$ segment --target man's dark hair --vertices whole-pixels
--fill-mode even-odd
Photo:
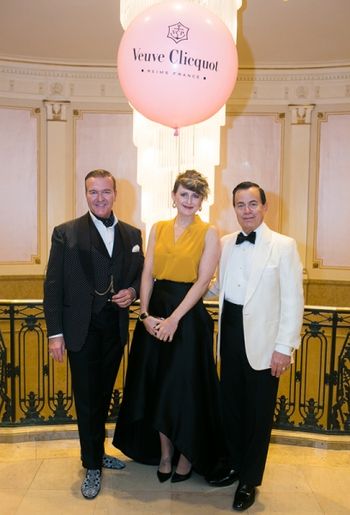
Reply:
[[[85,178],[85,184],[88,179],[92,177],[95,178],[102,178],[109,177],[112,179],[113,185],[113,189],[115,193],[116,191],[116,182],[115,178],[109,171],[102,169],[95,169],[97,170],[93,170],[88,173]]]
[[[235,195],[237,191],[241,190],[245,190],[253,187],[258,188],[260,194],[260,198],[263,205],[267,204],[266,203],[266,196],[264,190],[257,184],[249,181],[245,181],[240,183],[234,188],[232,192],[233,198],[233,206],[235,206]]]

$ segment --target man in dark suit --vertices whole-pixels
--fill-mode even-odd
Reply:
[[[112,210],[116,195],[115,178],[106,170],[94,170],[87,174],[85,181],[86,196],[89,212],[81,217],[53,228],[52,244],[44,287],[44,306],[49,342],[49,352],[53,359],[62,362],[65,350],[67,350],[71,372],[79,432],[82,464],[87,470],[81,489],[83,496],[89,499],[96,497],[101,488],[101,468],[123,468],[124,464],[115,458],[104,454],[105,426],[112,393],[124,347],[128,337],[129,306],[138,296],[143,263],[142,240],[140,230],[117,219]]]
[[[233,503],[233,510],[244,511],[255,502],[255,489],[262,481],[269,445],[279,378],[290,366],[294,350],[299,346],[304,304],[302,282],[302,268],[295,240],[271,230],[264,222],[267,206],[265,192],[256,183],[244,182],[237,185],[233,191],[233,206],[242,231],[224,236],[222,240],[222,251],[219,270],[220,348],[221,354],[221,389],[224,425],[228,450],[228,460],[206,478],[212,486],[225,486],[239,480]]]

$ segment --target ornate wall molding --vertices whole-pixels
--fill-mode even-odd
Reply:
[[[268,82],[285,81],[295,81],[304,82],[317,80],[318,81],[350,80],[350,65],[349,67],[341,70],[328,69],[324,71],[309,69],[301,69],[297,73],[296,70],[284,70],[283,73],[279,70],[270,70],[266,71],[258,70],[251,71],[243,70],[239,70],[238,81],[261,82],[270,81]]]
[[[305,105],[299,104],[300,105],[291,104],[288,106],[291,113],[291,121],[292,125],[311,125],[311,115],[313,110],[315,106],[314,104],[309,105]]]
[[[67,121],[67,104],[69,105],[69,101],[62,100],[58,100],[52,99],[54,100],[44,100],[43,102],[46,108],[47,120],[50,121]]]
[[[0,97],[43,99],[51,97],[60,87],[60,93],[66,100],[75,101],[95,101],[104,103],[110,101],[128,104],[119,85],[116,67],[112,66],[97,67],[80,65],[76,66],[45,64],[41,63],[15,62],[0,60]],[[229,104],[243,104],[280,103],[284,104],[299,103],[303,100],[309,103],[332,103],[349,102],[350,94],[350,66],[328,68],[245,70],[240,70],[235,88]]]
[[[92,67],[88,66],[70,67],[62,67],[62,65],[43,65],[23,63],[24,64],[17,63],[11,64],[0,61],[0,74],[7,74],[23,76],[36,76],[40,77],[57,78],[98,79],[116,79],[117,74],[116,67]]]
[[[42,241],[40,227],[42,222],[44,207],[41,203],[41,186],[40,161],[41,143],[40,139],[41,127],[41,113],[39,108],[1,106],[0,111],[0,149],[2,162],[7,164],[2,167],[1,174],[2,181],[5,186],[0,209],[0,217],[2,221],[0,229],[0,239],[2,243],[0,251],[0,264],[2,271],[5,266],[19,269],[30,266],[36,267],[42,263]],[[16,192],[17,209],[13,213],[13,198],[9,192]]]
[[[283,213],[273,226],[297,238],[309,279],[350,279],[349,263],[343,259],[341,263],[327,257],[330,252],[316,251],[320,238],[316,238],[320,217],[317,213],[318,203],[320,153],[328,139],[320,147],[318,126],[327,122],[329,113],[350,113],[350,66],[327,68],[240,70],[236,86],[227,108],[227,118],[235,118],[235,124],[224,128],[230,136],[222,139],[222,162],[215,189],[218,200],[215,204],[224,210],[222,215],[212,207],[212,218],[219,220],[220,230],[224,233],[231,230],[232,208],[227,192],[242,170],[242,175],[263,174],[257,177],[273,195],[273,201],[282,203],[274,212]],[[0,59],[0,105],[14,109],[32,109],[40,121],[37,134],[40,177],[38,193],[40,212],[38,239],[41,246],[30,251],[30,263],[0,265],[2,274],[43,273],[51,230],[54,224],[73,216],[76,202],[74,180],[77,155],[85,156],[86,152],[76,153],[76,128],[89,113],[122,115],[131,113],[131,109],[118,83],[117,70],[115,66],[76,66],[39,63],[15,62]],[[337,172],[344,159],[348,165],[348,139],[333,158]],[[135,181],[130,181],[131,173],[124,177],[121,187],[131,199],[137,190]],[[119,163],[115,157],[112,166],[120,165],[124,169],[137,170],[130,151],[127,157]],[[131,131],[122,124],[118,127],[118,137],[125,138],[126,143],[131,143]],[[255,117],[254,124],[248,127],[245,138],[241,126],[243,115]],[[277,148],[281,150],[279,164],[268,165],[264,156],[270,157]],[[246,168],[236,166],[243,151],[247,154]],[[259,123],[267,117],[277,117],[267,127],[270,133]],[[274,177],[280,177],[281,183],[270,185],[271,169],[275,171]],[[255,139],[258,143],[252,146],[250,132],[257,132]],[[102,130],[97,120],[90,132]],[[274,135],[273,126],[280,124],[278,138]],[[93,153],[104,157],[107,152],[96,150],[96,144]],[[114,148],[113,137],[110,137],[110,148]],[[348,209],[347,199],[341,203]],[[235,127],[239,127],[238,135],[234,134]],[[83,162],[81,170],[88,168]],[[349,134],[347,127],[343,137]],[[139,225],[136,214],[135,225]]]

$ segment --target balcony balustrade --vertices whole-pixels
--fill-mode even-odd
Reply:
[[[281,379],[275,411],[274,428],[328,434],[350,434],[350,309],[344,308],[305,306],[301,348],[295,352],[294,363]],[[45,319],[41,300],[10,301],[0,300],[0,427],[69,424],[76,423],[76,417],[68,361],[56,363],[49,357]],[[130,311],[130,336],[116,382],[110,406],[109,421],[116,421],[122,398],[130,345],[139,310],[137,302]],[[216,356],[218,305],[214,302],[207,302],[206,307],[215,321],[214,352]]]

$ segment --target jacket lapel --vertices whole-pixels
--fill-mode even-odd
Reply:
[[[247,289],[245,299],[245,305],[248,303],[254,292],[261,278],[263,272],[265,268],[271,252],[272,244],[272,232],[264,223],[262,226],[261,236],[256,244],[252,261],[251,268],[251,272],[247,286]]]
[[[81,264],[83,270],[85,274],[87,280],[91,285],[93,289],[92,278],[94,277],[92,261],[91,256],[91,250],[90,225],[92,222],[89,213],[86,213],[85,215],[77,219],[77,237],[78,251]]]
[[[113,256],[116,268],[116,273],[117,281],[120,282],[123,276],[123,271],[125,274],[125,268],[124,264],[125,260],[125,250],[130,247],[130,240],[122,222],[118,221],[115,227],[115,234],[113,252]]]
[[[124,242],[121,235],[120,224],[119,220],[118,222],[115,226],[114,243],[113,248],[113,257],[115,258],[119,257],[120,254],[124,252],[125,246]]]

